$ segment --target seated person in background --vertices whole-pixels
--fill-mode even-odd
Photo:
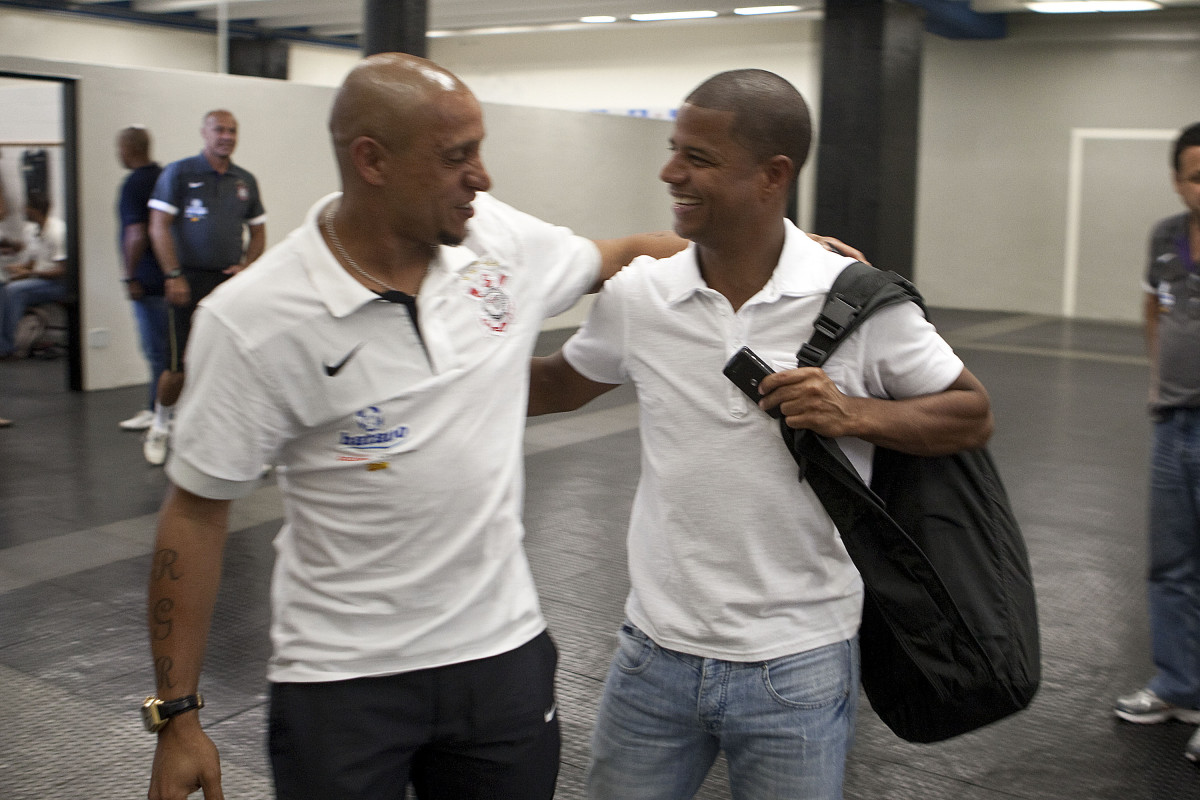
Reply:
[[[44,303],[63,300],[66,296],[65,276],[66,272],[66,227],[62,220],[49,216],[49,200],[43,195],[34,194],[29,197],[26,204],[26,220],[23,242],[19,243],[8,241],[0,242],[0,249],[13,251],[19,248],[15,261],[5,267],[8,283],[0,288],[0,359],[13,356],[17,325],[27,308]]]

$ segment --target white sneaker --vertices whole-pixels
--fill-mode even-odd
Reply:
[[[134,416],[119,423],[121,429],[132,431],[140,431],[149,429],[154,422],[155,416],[154,412],[148,409],[143,409]]]
[[[168,429],[152,427],[147,432],[143,446],[144,455],[148,463],[158,466],[164,464],[166,459],[170,433]]]
[[[1142,724],[1151,724],[1165,722],[1173,719],[1192,724],[1200,724],[1200,709],[1196,709],[1177,706],[1162,699],[1149,688],[1143,688],[1125,696],[1119,697],[1114,705],[1114,713],[1119,717],[1130,722]]]

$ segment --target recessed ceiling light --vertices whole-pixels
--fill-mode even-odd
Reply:
[[[1082,13],[1146,11],[1162,9],[1163,5],[1153,0],[1048,0],[1044,2],[1026,2],[1026,9],[1040,13]]]
[[[771,14],[795,12],[801,10],[801,6],[797,5],[774,5],[772,6],[763,6],[735,8],[732,12],[737,15],[756,15]]]
[[[653,13],[631,14],[630,18],[635,21],[654,21],[695,19],[709,18],[718,16],[717,11],[703,10],[697,10],[695,11],[686,11]]]
[[[579,21],[583,23],[595,24],[606,23],[612,23],[618,21],[615,16],[602,15],[582,16]]]

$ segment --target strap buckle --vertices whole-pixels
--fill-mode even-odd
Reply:
[[[837,296],[829,299],[815,321],[813,326],[816,331],[832,339],[836,339],[842,331],[854,318],[860,309],[848,303],[841,296]]]
[[[797,359],[800,365],[805,366],[816,366],[821,364],[827,355],[826,351],[813,346],[810,342],[805,342],[801,347],[797,354]]]

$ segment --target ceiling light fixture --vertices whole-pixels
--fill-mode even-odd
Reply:
[[[579,21],[583,23],[592,24],[614,23],[618,20],[615,16],[601,15],[595,15],[591,16],[585,16],[580,18]]]
[[[732,12],[736,15],[758,15],[796,12],[802,9],[800,5],[774,5],[772,6],[765,6],[734,8]]]
[[[710,18],[718,16],[717,11],[705,10],[697,10],[695,11],[686,11],[653,13],[631,14],[630,19],[640,22],[655,21],[680,20]]]
[[[1046,0],[1042,2],[1029,2],[1025,4],[1027,9],[1041,13],[1087,13],[1110,12],[1128,12],[1158,10],[1163,7],[1160,3],[1153,0]]]

